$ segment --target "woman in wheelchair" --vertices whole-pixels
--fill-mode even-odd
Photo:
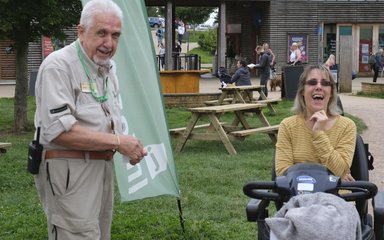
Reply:
[[[334,80],[328,69],[321,65],[311,65],[306,68],[300,77],[297,93],[292,110],[296,114],[283,120],[280,124],[276,146],[276,160],[275,164],[277,176],[281,176],[291,166],[298,163],[310,162],[322,164],[330,170],[334,175],[339,176],[345,181],[354,181],[350,171],[355,148],[356,134],[356,125],[352,120],[340,115],[340,110],[337,106],[337,93]]]
[[[349,239],[380,240],[384,239],[384,193],[380,193],[376,198],[377,186],[369,181],[367,151],[361,137],[356,134],[356,126],[353,121],[341,115],[337,106],[337,96],[334,80],[327,68],[321,65],[307,66],[299,80],[299,85],[293,108],[295,115],[287,118],[282,121],[279,128],[272,177],[272,182],[253,181],[246,184],[243,188],[244,193],[251,198],[246,209],[248,221],[257,222],[259,240],[306,239]],[[268,209],[270,201],[274,201],[277,212],[273,218],[269,218]],[[372,203],[374,218],[374,226],[371,215],[368,211],[368,199],[373,198]],[[339,214],[326,216],[325,210],[338,209]],[[353,205],[343,201],[354,201]],[[323,200],[330,197],[328,204]],[[344,204],[334,205],[337,201]]]

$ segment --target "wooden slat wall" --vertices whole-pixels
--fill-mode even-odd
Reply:
[[[29,43],[28,62],[29,73],[30,72],[37,72],[40,65],[42,61],[42,45],[41,40],[37,40],[39,41],[31,42]]]
[[[15,51],[11,51],[13,52],[9,54],[6,53],[5,48],[10,46],[13,42],[9,40],[0,40],[0,81],[7,80],[16,80],[16,56]]]
[[[227,18],[227,24],[234,24],[241,23],[241,33],[240,44],[241,48],[240,51],[243,58],[250,62],[255,62],[256,57],[254,50],[257,44],[263,43],[267,37],[261,38],[261,36],[267,36],[269,32],[267,25],[268,20],[263,14],[263,22],[261,27],[256,27],[253,22],[252,18],[260,13],[265,12],[265,9],[269,9],[269,4],[266,2],[251,2],[243,1],[235,3],[233,2],[227,2],[227,10],[226,14]],[[258,42],[255,40],[259,38]]]
[[[350,23],[354,24],[373,23],[384,23],[384,18],[381,11],[384,6],[384,1],[352,1],[346,0],[342,1],[334,0],[330,1],[310,0],[271,0],[268,17],[270,31],[269,36],[264,36],[270,39],[270,46],[277,55],[278,67],[283,66],[287,61],[287,42],[289,33],[307,33],[308,37],[308,48],[309,64],[316,64],[318,61],[318,38],[317,31],[319,22],[332,23]]]
[[[28,62],[29,70],[30,72],[34,72],[38,71],[38,69],[43,59],[41,40],[39,40],[29,44],[29,49]],[[77,37],[77,33],[76,26],[64,30],[64,31],[67,37],[64,41],[64,45],[68,45],[75,41]]]

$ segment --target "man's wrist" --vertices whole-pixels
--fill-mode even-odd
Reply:
[[[116,134],[116,139],[117,143],[116,146],[115,151],[119,151],[120,145],[120,138],[118,134]]]

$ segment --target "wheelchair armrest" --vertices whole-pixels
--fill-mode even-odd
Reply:
[[[372,199],[372,203],[374,215],[374,227],[376,239],[384,239],[384,192],[378,192],[374,198]]]
[[[252,222],[256,222],[259,220],[263,220],[268,217],[268,212],[267,208],[269,204],[269,201],[267,200],[253,199],[254,198],[250,199],[246,207],[246,209],[247,221]]]

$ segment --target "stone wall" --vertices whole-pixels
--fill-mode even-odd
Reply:
[[[193,107],[197,107],[206,106],[204,102],[207,101],[212,100],[216,100],[220,97],[220,93],[190,93],[188,94],[163,94],[165,105],[167,107],[187,107],[185,108]]]
[[[362,82],[362,88],[361,88],[363,93],[384,93],[384,83],[364,82]]]

